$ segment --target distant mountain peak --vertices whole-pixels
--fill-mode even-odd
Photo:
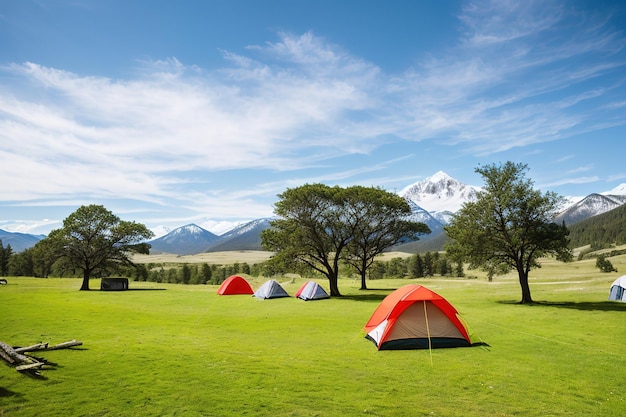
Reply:
[[[433,175],[406,187],[400,192],[401,196],[412,201],[429,212],[434,213],[446,211],[449,212],[455,212],[459,210],[465,202],[470,201],[475,199],[479,188],[467,185],[451,177],[443,171],[438,171]]]
[[[161,252],[172,253],[182,255],[189,255],[202,252],[203,248],[207,247],[219,239],[219,237],[195,224],[189,224],[175,229],[163,236],[149,242],[151,245],[151,253],[156,253]]]
[[[613,192],[610,194],[604,194],[592,193],[569,207],[558,215],[555,219],[556,223],[564,222],[569,225],[583,220],[612,210],[626,203],[626,195],[613,194]]]
[[[626,195],[626,183],[622,183],[613,189],[609,191],[603,192],[600,194],[605,195]]]
[[[193,223],[192,223],[180,227],[171,232],[180,234],[183,233],[198,234],[202,234],[208,231],[197,225]]]

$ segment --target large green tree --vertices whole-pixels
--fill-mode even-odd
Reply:
[[[552,222],[564,200],[554,192],[543,193],[533,188],[533,182],[526,177],[527,165],[508,162],[503,164],[480,166],[474,170],[484,178],[485,186],[478,194],[477,200],[465,204],[445,229],[451,239],[446,248],[449,255],[458,260],[469,262],[472,268],[481,267],[491,275],[507,272],[511,270],[517,271],[522,293],[521,303],[533,303],[529,284],[529,273],[531,269],[540,267],[539,258],[549,255],[563,261],[572,260],[572,254],[568,246],[568,230],[564,224],[559,225]]]
[[[426,234],[431,232],[426,224],[410,220],[411,208],[405,199],[395,194],[373,187],[354,186],[345,190],[345,197],[342,202],[344,218],[353,234],[352,238],[347,246],[344,258],[346,262],[354,267],[361,277],[361,289],[367,289],[366,280],[367,271],[373,263],[376,256],[380,254],[386,249],[403,241],[416,240],[420,234]]]
[[[57,259],[61,258],[70,267],[82,270],[83,274],[83,280],[80,290],[89,290],[89,280],[94,272],[105,273],[118,265],[133,265],[130,259],[131,253],[149,253],[150,245],[144,242],[154,235],[145,225],[134,222],[124,221],[101,205],[82,206],[64,220],[62,228],[53,230],[45,239]]]
[[[338,284],[339,265],[342,252],[352,235],[352,231],[348,229],[344,223],[340,221],[342,215],[340,211],[342,187],[331,187],[321,184],[307,184],[296,188],[288,189],[279,196],[279,200],[275,205],[274,213],[279,217],[271,222],[271,227],[263,231],[261,235],[263,246],[267,249],[275,252],[274,261],[280,264],[304,263],[328,277],[331,297],[340,295]]]
[[[338,286],[339,268],[342,260],[349,261],[359,268],[363,281],[367,269],[372,263],[374,257],[384,249],[398,242],[403,238],[414,238],[419,233],[427,232],[428,228],[422,224],[409,222],[405,217],[411,212],[406,200],[377,188],[328,186],[321,184],[308,184],[288,190],[279,195],[279,200],[275,205],[275,213],[278,219],[271,221],[271,227],[262,233],[262,241],[265,248],[276,253],[273,261],[280,265],[304,264],[328,277],[331,297],[341,295]]]

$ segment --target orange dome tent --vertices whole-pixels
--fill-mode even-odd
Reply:
[[[459,319],[457,310],[446,300],[436,293],[420,285],[411,284],[400,288],[388,295],[379,305],[365,326],[366,338],[374,342],[379,350],[412,349],[424,349],[446,347],[459,347],[472,346],[466,326]]]
[[[254,294],[254,292],[249,283],[242,277],[238,275],[234,275],[229,277],[222,283],[217,292],[218,295],[232,295],[245,294],[249,295]]]

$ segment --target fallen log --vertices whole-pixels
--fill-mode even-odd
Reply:
[[[63,349],[72,347],[77,346],[81,346],[82,342],[76,340],[72,340],[70,341],[51,346],[48,346],[41,350],[52,350]]]
[[[45,365],[45,363],[39,362],[29,364],[16,366],[15,370],[16,369],[18,371],[22,371],[36,369],[38,370]]]
[[[48,347],[48,343],[40,343],[26,347],[24,347],[14,348],[15,351],[19,353],[36,351],[37,350],[44,350]]]
[[[32,359],[29,357],[18,352],[11,346],[5,343],[0,341],[0,355],[11,364],[18,363],[32,363]]]
[[[50,345],[47,343],[39,343],[25,347],[14,347],[4,342],[0,341],[0,357],[11,364],[14,365],[16,370],[21,372],[26,371],[32,375],[33,374],[39,376],[39,371],[44,366],[49,364],[47,361],[41,358],[36,358],[23,354],[27,352],[42,351],[64,349],[82,345],[82,342],[74,340],[54,345]]]

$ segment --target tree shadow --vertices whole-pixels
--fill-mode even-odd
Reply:
[[[387,295],[396,289],[383,288],[385,289],[369,288],[364,290],[359,290],[363,293],[357,294],[342,295],[339,297],[332,297],[336,299],[340,299],[356,301],[375,302],[379,302],[383,300]],[[385,291],[385,293],[367,293],[370,291]]]
[[[127,288],[129,289],[111,290],[104,290],[100,289],[96,291],[98,291],[106,293],[119,293],[133,291],[165,291],[168,289],[164,288]]]
[[[543,307],[551,307],[572,309],[584,311],[626,311],[626,303],[622,303],[613,301],[589,302],[569,302],[565,301],[561,302],[553,301],[536,301],[526,305],[530,307],[536,306]],[[525,305],[512,301],[498,301],[498,303],[511,305],[515,304],[520,305]]]

